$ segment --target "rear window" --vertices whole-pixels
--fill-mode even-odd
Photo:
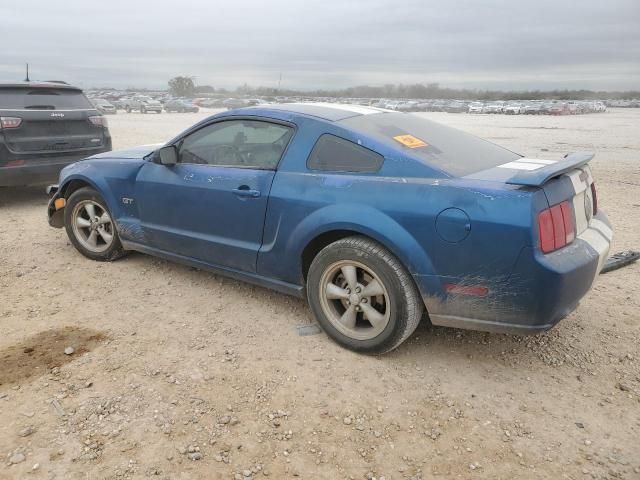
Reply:
[[[0,88],[0,109],[22,109],[45,110],[76,109],[92,109],[93,107],[89,101],[80,90],[49,88]]]
[[[466,133],[420,117],[414,114],[398,113],[384,113],[352,117],[339,122],[366,135],[403,150],[409,155],[453,176],[465,176],[501,165],[520,158],[518,154],[490,142]]]
[[[307,161],[307,167],[312,170],[343,172],[377,172],[380,168],[384,160],[383,156],[379,154],[352,142],[329,134],[323,134],[316,143]]]

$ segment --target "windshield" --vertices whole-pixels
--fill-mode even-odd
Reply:
[[[382,114],[362,115],[339,121],[346,126],[397,148],[401,148],[409,154],[442,171],[454,176],[464,176],[501,165],[520,158],[517,154],[495,144],[453,128],[431,121],[414,114],[400,113],[386,113]]]

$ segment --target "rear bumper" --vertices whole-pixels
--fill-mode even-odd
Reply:
[[[86,157],[86,154],[78,156],[68,157],[52,159],[52,162],[34,164],[34,165],[27,164],[8,167],[0,167],[0,186],[19,186],[43,184],[49,182],[57,180],[60,171],[65,167]]]
[[[613,233],[607,218],[603,212],[599,212],[591,221],[587,229],[571,244],[550,254],[544,254],[531,247],[523,247],[512,273],[508,278],[499,280],[473,278],[473,282],[489,286],[489,293],[484,296],[444,293],[433,295],[424,294],[427,289],[433,290],[433,277],[415,275],[416,283],[421,291],[432,323],[436,325],[502,333],[523,334],[537,333],[551,328],[575,309],[583,297],[588,293],[608,256]],[[452,280],[437,279],[443,284]],[[457,279],[459,283],[464,284],[464,279]]]

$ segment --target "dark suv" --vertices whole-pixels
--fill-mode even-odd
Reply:
[[[111,150],[111,139],[108,129],[106,118],[97,111],[80,89],[63,83],[46,83],[24,82],[26,83],[0,84],[0,186],[12,186],[38,184],[57,179],[60,170],[67,165],[94,154]]]

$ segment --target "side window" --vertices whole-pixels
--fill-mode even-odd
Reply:
[[[377,172],[381,167],[384,160],[383,156],[373,151],[349,141],[330,134],[323,134],[316,143],[307,161],[307,167],[312,170],[330,171],[337,172]]]
[[[230,120],[215,123],[205,127],[187,136],[178,144],[179,162],[181,163],[275,170],[282,155],[288,144],[294,130],[287,126],[263,121],[249,120]]]

